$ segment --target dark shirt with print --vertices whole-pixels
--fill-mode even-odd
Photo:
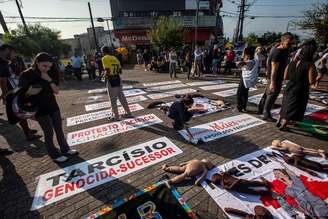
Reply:
[[[282,83],[284,77],[284,73],[285,69],[288,64],[289,54],[289,50],[287,49],[279,49],[275,47],[273,47],[270,52],[268,59],[268,64],[267,68],[269,80],[271,77],[271,66],[272,62],[275,62],[279,64],[276,74],[276,77],[275,82]]]
[[[35,116],[38,117],[45,116],[57,111],[59,111],[59,107],[57,103],[56,99],[50,84],[49,83],[49,82],[41,78],[41,73],[36,71],[32,69],[27,70],[21,74],[19,82],[19,87],[26,91],[28,90],[30,86],[36,85],[40,85],[42,89],[37,95],[30,96],[28,99],[31,102],[36,106],[38,110]],[[55,81],[53,81],[57,84],[59,83]]]
[[[0,78],[6,78],[7,80],[7,91],[10,91],[17,87],[18,80],[18,76],[13,74],[11,74],[10,69],[9,62],[7,60],[0,58]]]

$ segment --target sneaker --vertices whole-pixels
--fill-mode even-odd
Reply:
[[[79,152],[78,151],[74,149],[71,149],[65,153],[71,156],[73,156],[79,154]]]
[[[107,119],[109,120],[107,121],[114,122],[120,121],[120,120],[114,117],[111,117]]]
[[[124,118],[134,118],[134,116],[130,114],[125,114],[120,117]]]
[[[55,162],[60,163],[67,161],[69,159],[65,156],[61,156],[55,159],[53,159]]]

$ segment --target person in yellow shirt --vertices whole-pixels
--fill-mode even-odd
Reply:
[[[103,45],[102,50],[103,56],[102,60],[102,64],[105,71],[106,77],[107,89],[111,104],[112,113],[113,113],[115,117],[110,118],[111,121],[117,121],[120,119],[118,111],[117,103],[117,99],[120,101],[126,113],[121,117],[125,118],[129,118],[132,117],[126,98],[123,92],[121,80],[120,75],[122,71],[121,65],[118,59],[114,56],[112,54],[109,47]]]

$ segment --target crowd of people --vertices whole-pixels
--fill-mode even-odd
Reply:
[[[143,54],[137,52],[137,63],[145,63],[145,71],[151,70],[158,71],[166,65],[168,71],[171,78],[176,78],[178,69],[186,70],[188,79],[192,77],[200,77],[204,72],[221,73],[231,73],[231,68],[240,69],[240,81],[237,93],[237,108],[239,112],[247,112],[247,105],[249,88],[254,87],[261,70],[265,69],[268,80],[264,94],[259,104],[258,110],[259,114],[263,114],[263,120],[276,122],[277,127],[281,130],[288,130],[288,125],[303,119],[309,95],[310,88],[318,85],[323,76],[327,71],[328,53],[320,53],[318,58],[317,43],[313,40],[306,41],[293,52],[290,51],[294,43],[293,35],[289,33],[284,33],[280,42],[272,46],[268,53],[265,47],[245,47],[241,59],[236,60],[234,51],[230,48],[225,52],[215,46],[212,50],[206,49],[202,46],[197,46],[193,52],[189,50],[177,51],[173,48],[156,56],[146,49]],[[17,54],[16,49],[8,45],[1,45],[0,50],[0,85],[2,93],[1,98],[6,107],[7,118],[10,124],[19,124],[24,132],[27,142],[42,137],[37,132],[29,127],[28,120],[33,119],[39,123],[45,138],[45,145],[49,155],[55,162],[64,162],[71,156],[78,154],[76,150],[70,149],[63,133],[60,109],[55,96],[59,91],[59,83],[62,78],[62,71],[67,76],[69,71],[75,76],[78,81],[82,81],[82,62],[87,63],[90,80],[96,80],[96,69],[99,69],[98,77],[105,78],[113,116],[110,120],[117,121],[123,118],[131,118],[132,116],[122,89],[121,77],[122,69],[121,62],[115,54],[114,48],[102,47],[102,55],[98,54],[96,58],[85,61],[75,53],[70,62],[65,66],[47,53],[39,53],[30,67],[25,67],[23,60]],[[180,130],[191,119],[190,111],[193,101],[189,96],[173,104],[169,110],[169,117],[174,120],[173,125],[175,129]],[[281,91],[284,82],[287,82],[284,92],[280,117],[277,121],[271,116],[271,111],[276,100]],[[118,112],[117,100],[120,101],[125,111],[124,115],[120,116]],[[56,135],[60,150],[56,149],[53,142],[54,132]],[[8,149],[0,149],[0,154],[4,155],[13,153]],[[225,69],[221,72],[221,64],[225,60]]]

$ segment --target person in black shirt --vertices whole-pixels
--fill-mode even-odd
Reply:
[[[186,97],[173,103],[169,109],[168,116],[170,118],[174,120],[172,123],[174,129],[179,130],[183,129],[185,124],[192,118],[193,114],[190,110],[194,102],[192,97],[188,96],[186,96]]]
[[[14,67],[16,66],[9,60],[14,60],[16,55],[15,48],[5,44],[0,47],[0,85],[2,92],[1,98],[6,106],[7,117],[10,124],[14,124],[19,123],[22,128],[24,133],[27,140],[33,140],[42,137],[34,134],[38,131],[29,128],[27,120],[21,120],[16,117],[12,109],[12,104],[14,89],[18,88],[18,83],[20,71],[18,74],[19,69]]]
[[[258,110],[259,114],[263,114],[263,120],[275,122],[271,115],[271,110],[281,90],[283,82],[285,69],[288,63],[289,55],[289,49],[293,43],[293,35],[288,32],[283,34],[281,38],[281,42],[276,46],[271,49],[270,54],[268,58],[267,65],[267,69],[268,83],[265,92],[260,101]]]
[[[56,162],[63,162],[68,159],[65,155],[75,155],[79,153],[76,150],[70,149],[65,138],[62,127],[62,121],[60,111],[54,94],[58,94],[59,90],[58,86],[59,82],[59,76],[58,71],[53,64],[53,59],[48,53],[39,53],[35,58],[31,68],[23,72],[19,81],[19,85],[25,94],[26,99],[27,99],[36,106],[37,110],[35,117],[44,132],[46,148],[50,157]],[[58,143],[61,149],[61,153],[58,152],[53,143],[53,136],[55,130]]]

